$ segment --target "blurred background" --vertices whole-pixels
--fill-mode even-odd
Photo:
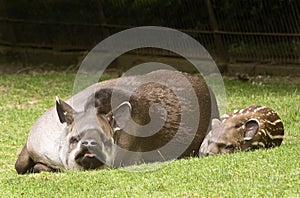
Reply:
[[[162,26],[176,29],[188,34],[201,43],[209,52],[216,62],[222,73],[244,73],[252,75],[262,74],[279,75],[300,75],[300,1],[296,0],[200,0],[93,0],[86,1],[74,0],[0,0],[0,73],[21,72],[41,67],[49,69],[76,70],[85,56],[96,44],[113,34],[129,28],[140,26]],[[138,55],[147,58],[155,56],[176,60],[176,54],[158,49],[142,49],[129,52],[127,58],[116,62],[110,67],[119,68],[136,64],[135,56]]]

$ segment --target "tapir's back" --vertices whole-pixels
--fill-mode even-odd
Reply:
[[[173,146],[168,145],[171,150],[170,152],[179,156],[176,157],[196,155],[198,151],[201,142],[209,129],[211,118],[218,118],[218,112],[214,96],[211,96],[208,88],[204,81],[199,78],[199,76],[194,76],[177,72],[170,72],[162,71],[157,74],[153,73],[160,79],[165,79],[167,85],[172,85],[167,87],[167,86],[153,82],[145,84],[135,91],[134,97],[132,97],[133,111],[132,115],[135,120],[142,124],[147,124],[150,120],[148,112],[151,112],[150,106],[160,104],[166,112],[166,117],[161,116],[161,119],[164,119],[165,123],[159,131],[152,136],[138,138],[138,139],[143,151],[149,151],[161,148],[172,141]],[[159,112],[158,108],[151,111]],[[180,155],[176,152],[182,152]],[[142,129],[141,133],[145,133]]]

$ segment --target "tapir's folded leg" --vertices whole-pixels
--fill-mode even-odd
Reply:
[[[22,150],[15,164],[15,168],[18,174],[22,174],[29,173],[33,171],[33,168],[35,164],[32,159],[31,159],[27,149],[26,144],[25,145]]]
[[[58,170],[49,167],[41,163],[38,163],[34,166],[33,171],[35,173],[39,173],[43,171],[46,172],[55,172]]]

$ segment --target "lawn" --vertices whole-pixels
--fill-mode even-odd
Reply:
[[[26,141],[28,132],[35,121],[44,111],[55,104],[55,96],[59,95],[63,99],[70,97],[72,93],[74,74],[55,73],[38,74],[5,75],[0,76],[1,105],[0,124],[0,197],[87,197],[194,197],[300,197],[300,79],[291,82],[286,78],[272,82],[272,79],[262,83],[243,82],[235,80],[225,80],[227,96],[227,111],[256,104],[266,105],[276,110],[282,118],[285,128],[285,139],[282,146],[273,149],[248,152],[243,152],[227,155],[218,155],[205,158],[195,158],[172,161],[158,170],[146,172],[131,172],[120,169],[111,169],[92,171],[66,171],[58,173],[46,173],[26,175],[17,175],[14,169],[14,164],[18,154]],[[149,166],[157,166],[160,164],[153,164]]]

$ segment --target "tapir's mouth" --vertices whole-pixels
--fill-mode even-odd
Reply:
[[[93,153],[89,151],[88,151],[82,156],[84,157],[88,157],[92,158],[96,157],[96,154]]]
[[[85,169],[95,169],[102,168],[105,164],[104,165],[104,160],[100,160],[98,155],[87,149],[82,148],[75,156],[75,159],[76,163],[83,167]]]

